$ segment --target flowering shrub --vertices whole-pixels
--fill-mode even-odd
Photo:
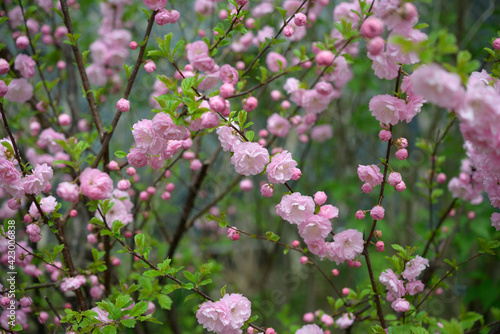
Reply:
[[[497,332],[500,313],[498,260],[500,207],[500,38],[476,27],[468,32],[477,38],[467,43],[440,27],[449,21],[439,10],[451,5],[401,0],[356,0],[340,2],[321,0],[250,1],[246,0],[177,2],[164,0],[61,1],[39,0],[28,2],[14,0],[1,2],[0,30],[5,38],[0,45],[0,110],[3,122],[0,151],[1,234],[0,329],[5,332],[128,333],[167,332],[272,333],[452,333]],[[489,8],[480,18],[488,26]],[[459,38],[463,37],[464,22],[460,21]]]

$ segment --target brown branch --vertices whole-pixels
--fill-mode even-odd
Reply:
[[[91,112],[94,121],[98,132],[100,141],[102,142],[105,136],[105,132],[96,104],[95,98],[91,89],[90,85],[78,44],[75,39],[71,45],[80,75],[85,92],[85,96],[88,102]],[[64,23],[70,34],[74,35],[74,30],[70,15],[68,9],[67,0],[60,0],[61,5],[61,9],[64,19]]]
[[[440,219],[436,227],[434,228],[430,238],[427,243],[423,252],[422,257],[425,257],[430,246],[436,236],[438,231],[440,228],[442,224],[446,219],[451,211],[455,205],[457,201],[456,197],[450,204],[447,209],[443,214]]]

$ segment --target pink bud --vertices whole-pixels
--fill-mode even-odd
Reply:
[[[311,312],[307,313],[306,312],[303,316],[304,323],[305,322],[312,322],[314,321],[314,317],[315,317],[313,313]]]
[[[323,191],[319,191],[315,193],[314,197],[314,201],[317,205],[321,206],[322,205],[326,202],[327,198],[327,196]]]
[[[162,199],[166,201],[170,199],[171,197],[171,193],[169,192],[163,192],[161,196]]]
[[[138,47],[138,43],[134,41],[132,41],[131,43],[130,41],[129,48],[132,50],[136,50]]]
[[[144,64],[144,68],[147,73],[151,73],[155,71],[156,69],[156,65],[151,59]]]
[[[274,90],[272,91],[271,92],[271,97],[274,101],[278,101],[281,97],[282,96],[280,92],[278,90]]]
[[[119,99],[116,105],[118,111],[124,112],[128,112],[130,109],[130,102],[126,99],[122,98],[120,99]]]
[[[265,129],[261,129],[258,134],[260,136],[258,137],[265,138],[269,135],[267,134],[269,134],[267,130]]]
[[[29,40],[27,36],[22,35],[16,39],[16,47],[22,50],[23,50],[27,48],[29,44]]]
[[[130,181],[125,179],[123,179],[119,181],[117,185],[117,188],[122,191],[125,191],[129,189],[131,185]]]
[[[70,211],[70,217],[72,217],[72,218],[76,217],[78,213],[76,209],[75,211],[74,209]]]
[[[328,66],[332,64],[334,60],[334,55],[331,51],[327,50],[321,50],[316,56],[316,61],[319,66]]]
[[[196,171],[198,170],[203,166],[202,162],[198,159],[193,159],[190,163],[190,168],[192,171]]]
[[[293,36],[294,32],[294,30],[292,26],[288,25],[283,29],[283,32],[284,36],[289,38],[289,37]]]
[[[267,184],[262,185],[260,189],[262,196],[267,197],[272,197],[274,192],[274,190],[273,185],[269,184],[265,183]]]
[[[392,137],[392,133],[391,132],[384,129],[383,129],[379,132],[379,136],[380,140],[384,141],[385,142],[389,141]]]
[[[108,165],[108,168],[113,171],[118,171],[120,169],[118,163],[116,161],[112,160]]]
[[[296,181],[297,180],[301,177],[302,173],[300,169],[296,168],[295,167],[292,175],[292,180]]]
[[[294,21],[295,25],[299,26],[297,27],[305,26],[307,23],[307,16],[302,13],[297,13],[296,15],[295,13]]]
[[[333,276],[338,276],[339,274],[339,273],[338,269],[332,269],[332,272]]]
[[[308,257],[304,256],[303,255],[300,259],[300,263],[303,265],[305,265],[308,261]]]
[[[379,252],[383,252],[384,250],[384,242],[382,241],[377,241],[376,246],[377,251]]]
[[[275,330],[272,328],[267,328],[265,332],[265,334],[276,334]]]
[[[57,69],[62,70],[64,70],[66,67],[66,62],[61,60],[59,61],[58,61],[56,65]]]
[[[58,123],[62,126],[67,126],[71,124],[71,117],[67,114],[60,114],[58,118]]]
[[[500,49],[500,38],[496,38],[493,42],[493,48],[497,50]]]
[[[240,185],[240,190],[244,192],[250,191],[253,187],[253,182],[249,179],[244,179],[240,182],[239,187]]]
[[[131,238],[133,234],[132,233],[131,231],[126,231],[125,234],[126,239],[127,238]]]
[[[141,201],[145,201],[149,198],[149,194],[145,191],[141,191],[139,197]]]
[[[379,55],[384,50],[385,42],[383,38],[378,36],[370,40],[367,44],[367,51],[372,55]]]
[[[402,182],[402,178],[400,174],[401,173],[394,172],[392,172],[389,174],[388,181],[391,186],[395,186],[401,182]]]
[[[350,292],[350,289],[346,287],[342,289],[342,294],[346,296],[348,296]]]
[[[402,160],[403,160],[407,159],[408,155],[408,151],[405,149],[398,149],[400,150],[396,151],[395,155],[397,159]]]
[[[220,91],[219,92],[221,97],[226,98],[228,98],[234,94],[234,87],[233,85],[229,83],[225,83],[220,87]],[[211,105],[211,109],[215,111],[212,106]],[[225,104],[224,106],[223,110],[225,108]]]
[[[355,217],[355,218],[359,220],[363,220],[365,218],[365,214],[362,210],[358,210],[357,212],[356,210]]]
[[[258,101],[255,97],[251,96],[252,97],[247,98],[245,102],[244,101],[243,109],[248,112],[250,112],[254,110],[257,106],[258,105]]]
[[[360,29],[361,35],[366,38],[370,39],[380,35],[383,33],[384,25],[382,21],[376,17],[374,16],[369,16],[363,23]]]
[[[442,173],[439,173],[436,178],[436,179],[439,184],[444,184],[442,183],[446,182],[447,177],[446,174]]]
[[[361,190],[365,193],[371,193],[369,192],[373,191],[373,187],[368,183],[366,181],[366,184],[365,182],[361,188]]]
[[[378,205],[377,205],[373,207],[370,212],[370,216],[375,220],[379,220],[383,219],[385,214],[385,210],[382,206]]]
[[[91,244],[96,244],[98,242],[97,237],[93,234],[88,234],[87,237],[87,242]]]
[[[472,219],[471,220],[475,218],[475,212],[473,211],[469,211],[467,214],[468,219]]]
[[[294,240],[293,242],[292,240],[291,246],[295,248],[299,247],[300,246],[300,242],[298,240]]]
[[[224,110],[225,108],[225,101],[223,97],[219,96],[213,96],[215,97],[211,97],[209,100],[210,109],[215,112],[220,112]],[[230,87],[234,87],[233,86],[229,84]]]
[[[396,191],[401,192],[405,190],[406,189],[406,185],[405,185],[404,181],[402,181],[396,185],[395,188]]]
[[[165,190],[169,192],[170,192],[174,191],[175,187],[175,184],[173,183],[169,183],[165,186]]]

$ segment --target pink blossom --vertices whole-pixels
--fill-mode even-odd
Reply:
[[[48,148],[51,153],[55,153],[62,152],[63,148],[55,141],[58,140],[66,140],[64,134],[57,132],[51,128],[47,128],[41,132],[39,137],[37,143],[38,146],[43,149]]]
[[[224,151],[229,151],[233,152],[234,151],[236,146],[242,143],[242,142],[236,134],[235,130],[228,126],[220,126],[222,127],[218,127],[216,131],[218,135],[219,140]]]
[[[17,79],[12,79],[8,86],[8,91],[5,96],[5,99],[14,102],[23,103],[31,99],[33,95],[33,87],[27,80],[23,78]]]
[[[110,323],[113,321],[108,317],[109,315],[110,314],[106,311],[98,307],[95,307],[91,309],[91,310],[97,313],[96,320],[100,321],[102,323]]]
[[[240,329],[244,324],[251,316],[251,302],[245,297],[240,294],[225,294],[220,301],[225,303],[228,307],[230,311],[232,317],[230,325],[233,330]]]
[[[217,113],[211,112],[204,112],[201,117],[202,123],[202,127],[206,129],[211,129],[217,127],[220,123],[219,115]]]
[[[495,231],[500,231],[500,213],[496,213],[496,212],[492,214],[490,219],[492,223],[492,226],[497,230]]]
[[[302,238],[307,242],[313,241],[324,240],[328,236],[332,229],[332,226],[330,220],[321,216],[317,215],[311,215],[307,220],[302,222],[298,224],[299,233]]]
[[[317,114],[327,109],[332,99],[331,95],[326,96],[317,92],[316,90],[305,90],[307,91],[302,91],[302,95],[300,105],[304,108],[307,113]]]
[[[60,289],[63,291],[73,291],[78,289],[85,283],[85,279],[83,275],[79,275],[74,277],[69,277],[63,278],[60,284]]]
[[[127,156],[127,159],[129,163],[133,166],[138,168],[143,167],[147,165],[148,159],[147,155],[140,150],[138,149],[132,148]]]
[[[368,53],[372,55],[372,57],[374,57],[378,55],[382,52],[383,52],[385,46],[385,42],[383,38],[378,36],[372,39],[368,42],[366,46]]]
[[[270,71],[276,73],[286,68],[287,66],[287,62],[285,57],[280,54],[276,52],[270,52],[266,57],[266,64]]]
[[[381,79],[391,80],[396,78],[398,74],[399,67],[393,59],[386,52],[382,52],[376,55],[368,53],[368,58],[373,61],[372,65],[372,69],[373,69],[376,76]]]
[[[258,105],[258,101],[256,97],[251,96],[244,100],[243,105],[243,109],[248,112],[250,112],[254,110]]]
[[[311,129],[310,135],[311,139],[320,143],[322,143],[329,139],[333,137],[333,131],[332,126],[328,124],[326,124],[322,125],[316,126]]]
[[[3,187],[8,184],[14,184],[18,183],[21,179],[21,174],[15,167],[13,163],[3,158],[0,158],[0,186]]]
[[[150,120],[144,119],[138,122],[133,125],[132,131],[136,144],[136,148],[137,148],[148,154],[155,155],[159,154],[166,149],[166,143],[164,139],[158,133],[153,130],[153,122]],[[162,129],[167,128],[168,130],[168,125],[161,123]],[[158,113],[155,117],[159,115],[165,115],[162,113]],[[157,122],[154,123],[158,124]]]
[[[29,175],[23,178],[24,189],[26,193],[31,194],[37,195],[41,193],[46,187],[50,180],[53,176],[53,172],[52,168],[48,166],[45,163],[41,165],[37,165],[33,171],[32,170],[32,175]]]
[[[176,125],[168,114],[164,113],[157,113],[153,118],[151,122],[154,133],[164,140],[183,140],[188,133],[187,129],[181,125]]]
[[[285,118],[281,116],[276,113],[274,113],[268,118],[267,123],[267,128],[271,134],[272,134],[278,137],[285,137],[288,133],[291,126],[289,121]]]
[[[47,196],[49,197],[42,198],[40,201],[40,206],[41,208],[43,213],[47,214],[52,213],[55,209],[57,205],[57,203],[56,199],[52,196]],[[41,215],[37,207],[33,201],[29,209],[29,214],[35,218],[35,219],[40,217]]]
[[[391,295],[395,298],[403,297],[405,295],[405,291],[404,282],[397,277],[395,273],[391,269],[387,269],[386,271],[381,273],[379,280],[386,288]]]
[[[459,75],[454,73],[450,73],[438,65],[434,64],[423,65],[414,72],[411,79],[414,92],[419,95],[423,96],[428,101],[446,109],[455,109],[459,107],[464,99],[465,95],[465,90],[462,85],[461,79]]]
[[[415,258],[406,263],[405,268],[406,269],[402,272],[402,276],[409,281],[415,281],[416,279],[425,268],[429,266],[429,260],[418,255]]]
[[[355,259],[357,255],[363,251],[364,243],[363,234],[355,229],[348,229],[334,235],[334,242],[330,244],[328,251],[327,256],[331,261],[335,261],[337,265],[347,260],[351,260]]]
[[[332,205],[328,204],[326,205],[322,205],[319,212],[318,211],[318,215],[326,218],[329,219],[337,218],[339,213],[339,209]]]
[[[310,217],[314,214],[315,204],[312,197],[306,196],[302,196],[299,192],[295,192],[292,194],[283,196],[280,203],[276,207],[276,213],[283,219],[293,224],[299,224],[306,221]]]
[[[340,330],[341,329],[345,329],[349,327],[353,324],[355,317],[352,313],[344,313],[341,317],[336,320],[336,323]]]
[[[224,65],[220,67],[219,73],[221,80],[225,83],[227,83],[232,85],[236,85],[238,83],[239,75],[237,70],[231,66],[227,64]]]
[[[388,181],[391,186],[395,186],[399,183],[402,182],[402,178],[400,173],[395,172],[391,172],[388,177]]]
[[[400,160],[405,160],[408,156],[408,151],[405,149],[400,149],[395,152],[395,154],[396,158]]]
[[[272,184],[267,184],[267,183],[263,185],[262,185],[260,189],[261,193],[262,196],[267,197],[272,197],[274,192],[274,189]]]
[[[122,98],[119,100],[118,101],[116,106],[118,110],[122,112],[126,112],[130,110],[130,104],[129,100]]]
[[[406,299],[402,298],[397,298],[396,300],[392,302],[391,306],[395,312],[405,312],[409,311],[411,306],[409,302]]]
[[[8,88],[4,81],[0,80],[0,98],[5,96],[8,92]]]
[[[266,170],[268,179],[270,183],[284,183],[292,178],[294,169],[297,165],[296,161],[292,159],[292,154],[285,150],[273,156],[270,163],[268,165]]]
[[[371,99],[369,105],[369,109],[374,117],[380,122],[384,124],[390,124],[394,125],[398,123],[400,119],[400,112],[406,110],[406,106],[405,101],[393,96],[385,94],[386,95],[377,95]]]
[[[217,333],[223,333],[226,329],[231,323],[232,318],[231,311],[229,307],[225,302],[219,301],[216,302],[208,301],[201,304],[196,314],[197,319],[199,324],[209,331]]]
[[[324,333],[322,329],[317,325],[315,324],[309,324],[311,325],[306,325],[296,331],[295,334],[322,334]]]
[[[93,200],[101,200],[106,199],[110,197],[113,191],[113,182],[109,176],[109,175],[97,169],[87,167],[80,175],[81,191],[83,195],[88,197]]]
[[[383,180],[383,175],[380,171],[380,169],[378,166],[371,164],[373,165],[359,165],[357,171],[358,176],[360,180],[366,182],[372,186],[373,187],[377,186],[381,184]]]
[[[34,77],[35,73],[36,62],[29,56],[25,54],[18,54],[14,62],[14,68],[19,71],[24,78],[28,79]]]
[[[143,0],[144,5],[150,9],[154,10],[158,10],[163,8],[166,6],[167,0]]]
[[[262,172],[267,164],[269,163],[269,154],[266,148],[261,147],[258,143],[248,142],[244,142],[234,147],[234,154],[231,158],[231,162],[234,166],[237,173],[247,176],[250,175],[256,175]]]
[[[319,191],[314,194],[314,202],[318,205],[322,205],[326,202],[327,198],[327,196],[324,191]]]
[[[126,225],[133,221],[133,216],[131,212],[133,205],[128,194],[126,192],[115,189],[112,194],[111,200],[110,202],[114,204],[105,215],[105,220],[109,228],[113,228],[112,227],[113,222],[117,220]],[[96,216],[102,220],[102,215],[97,212]]]
[[[9,72],[10,68],[9,62],[7,62],[4,58],[0,58],[0,75],[1,75],[5,74]]]
[[[423,291],[425,286],[424,285],[420,280],[416,280],[418,281],[408,282],[406,285],[406,290],[409,295],[414,295],[419,293]]]
[[[370,16],[365,20],[361,26],[360,31],[363,37],[368,38],[373,38],[382,34],[383,33],[384,25],[382,21],[376,17],[374,16]]]

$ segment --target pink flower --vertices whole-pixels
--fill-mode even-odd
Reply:
[[[49,197],[42,198],[40,201],[40,206],[41,208],[43,213],[48,214],[54,211],[57,205],[57,203],[56,199],[52,196],[47,196]],[[34,202],[33,202],[30,207],[29,209],[29,213],[32,217],[36,219],[40,217],[41,215],[39,211]]]
[[[293,224],[299,224],[305,221],[314,214],[315,204],[312,198],[308,196],[302,196],[299,192],[295,192],[292,194],[283,196],[280,203],[276,207],[276,213],[283,219]]]
[[[465,97],[465,89],[463,88],[461,79],[459,75],[454,73],[450,73],[438,65],[434,64],[423,65],[414,72],[411,79],[414,92],[419,95],[423,96],[428,101],[435,104],[440,107],[448,109],[455,109],[460,106]]]
[[[387,289],[390,294],[396,298],[403,297],[405,294],[404,282],[401,280],[399,280],[395,273],[390,269],[385,270],[387,271],[381,273],[379,280]]]
[[[271,134],[272,134],[278,137],[285,137],[288,133],[290,129],[291,126],[289,121],[285,118],[281,116],[276,113],[274,113],[268,118],[267,123],[267,128]]]
[[[109,228],[113,228],[112,227],[113,222],[117,220],[121,222],[125,225],[130,224],[133,220],[133,216],[131,212],[133,205],[128,194],[126,192],[115,189],[112,194],[111,201],[113,205],[105,215],[105,220]],[[103,219],[101,214],[97,212],[96,217]]]
[[[217,113],[211,112],[206,112],[202,114],[201,118],[202,122],[201,124],[203,128],[207,129],[211,129],[217,127],[220,123],[219,115]]]
[[[37,195],[41,193],[46,187],[50,180],[53,176],[53,172],[52,168],[48,166],[44,162],[44,164],[36,166],[32,173],[34,173],[23,178],[24,189],[26,193],[31,194]]]
[[[233,152],[236,146],[242,143],[242,142],[236,134],[236,133],[231,127],[227,126],[220,126],[222,127],[218,127],[216,131],[218,135],[219,140],[224,151],[229,151]]]
[[[318,211],[318,215],[326,218],[329,219],[337,218],[339,213],[339,209],[332,205],[328,204],[326,205],[322,205],[319,212]]]
[[[429,266],[429,260],[418,255],[415,258],[406,263],[405,268],[406,269],[402,272],[402,276],[409,281],[415,281],[416,279],[425,268]]]
[[[310,135],[311,139],[320,143],[322,143],[329,139],[333,137],[333,131],[332,126],[328,124],[326,124],[322,125],[316,126],[311,129]]]
[[[495,231],[500,231],[500,213],[496,213],[496,212],[492,214],[490,219],[492,223],[492,226],[497,230]]]
[[[188,130],[184,126],[175,124],[169,114],[163,113],[157,113],[153,118],[151,122],[154,133],[164,140],[181,140],[185,139],[186,135],[188,134]]]
[[[231,312],[228,306],[225,302],[219,301],[216,302],[208,301],[201,304],[196,314],[197,319],[199,324],[209,331],[217,333],[223,333],[226,329],[231,323],[232,317]]]
[[[266,148],[261,147],[258,143],[249,142],[245,142],[234,147],[234,154],[231,158],[231,162],[234,166],[236,172],[242,175],[248,176],[249,175],[256,175],[262,172],[267,164],[269,163],[269,153]]]
[[[225,303],[228,307],[230,311],[232,317],[230,326],[234,330],[240,329],[244,324],[251,316],[251,302],[245,297],[240,294],[225,294],[220,301]]]
[[[8,91],[6,95],[5,94],[5,99],[14,102],[23,103],[31,99],[33,95],[33,87],[24,77],[19,79],[12,79],[8,86]]]
[[[108,318],[109,314],[108,312],[98,307],[95,307],[91,309],[91,310],[97,313],[96,320],[100,321],[102,323],[108,323],[112,322],[112,320]]]
[[[165,7],[167,2],[167,0],[143,0],[144,5],[150,9],[155,10],[159,10]]]
[[[113,191],[113,182],[109,176],[109,175],[96,169],[88,167],[80,174],[81,191],[83,195],[88,197],[93,200],[101,200],[106,199],[110,197]]]
[[[268,165],[266,170],[268,179],[270,183],[284,183],[291,179],[294,170],[297,165],[296,161],[292,159],[292,154],[286,150],[273,156],[270,163]]]
[[[406,106],[405,101],[393,96],[385,94],[386,95],[377,95],[371,99],[369,105],[369,109],[374,117],[380,122],[384,124],[390,124],[394,125],[398,123],[400,119],[399,116],[401,112],[406,110]]]
[[[385,52],[382,52],[376,55],[369,53],[367,57],[373,61],[372,66],[372,70],[373,68],[375,74],[378,78],[383,79],[391,80],[396,78],[398,74],[399,67],[393,59]]]
[[[166,148],[166,144],[165,140],[159,134],[153,130],[153,122],[150,120],[144,119],[138,122],[133,125],[132,131],[136,144],[136,148],[137,148],[148,154],[154,155],[158,155]],[[168,128],[166,124],[160,123],[163,128],[167,127]],[[156,117],[164,114],[160,113],[155,116]]]
[[[374,57],[378,55],[382,52],[383,52],[385,46],[385,42],[383,38],[381,37],[375,37],[368,42],[366,46],[368,53],[373,57]]]
[[[287,64],[286,58],[280,54],[276,52],[271,52],[267,55],[266,60],[266,64],[270,71],[276,73],[286,68]]]
[[[34,76],[35,75],[35,71],[36,63],[31,57],[25,54],[18,54],[15,59],[14,64],[15,69],[19,71],[24,78],[28,79]]]
[[[73,291],[78,289],[85,283],[85,279],[83,275],[79,275],[75,277],[69,277],[63,278],[60,284],[60,289],[63,291]]]
[[[331,223],[329,219],[322,217],[318,215],[312,215],[305,221],[298,224],[299,233],[302,238],[307,242],[312,241],[324,240],[328,236],[332,229]]]
[[[4,81],[0,80],[0,98],[5,96],[8,92],[8,88]]]
[[[21,179],[21,174],[15,167],[13,163],[3,158],[0,158],[0,186],[3,187],[7,184],[14,184],[18,183]]]
[[[41,132],[39,137],[37,143],[38,146],[43,149],[48,148],[51,153],[54,153],[63,152],[63,148],[54,140],[66,140],[64,134],[57,132],[51,128],[47,128]]]
[[[192,43],[191,43],[188,49],[187,50],[187,57],[189,62],[192,63],[195,59],[200,57],[203,56],[208,56],[209,52],[209,50],[207,44],[203,41],[196,41]]]
[[[406,299],[402,298],[397,298],[396,300],[392,302],[391,306],[395,312],[406,312],[410,310],[410,304]]]
[[[262,196],[267,197],[272,197],[274,192],[274,189],[272,185],[267,183],[263,185],[262,185],[260,189],[261,193]]]
[[[10,68],[9,62],[4,59],[5,58],[0,58],[0,75],[1,75],[5,74],[9,72]]]
[[[138,149],[132,148],[127,156],[127,159],[129,163],[133,166],[138,168],[143,167],[147,165],[148,159],[147,155],[140,150]]]
[[[343,317],[338,318],[336,321],[337,326],[339,326],[339,329],[345,329],[349,327],[353,324],[355,317],[352,313],[345,313],[341,316]]]
[[[335,261],[337,265],[347,260],[352,260],[356,258],[356,256],[362,252],[364,247],[364,241],[362,233],[355,229],[348,229],[334,235],[334,242],[330,244],[328,251],[327,256],[331,261]]]
[[[406,290],[409,295],[414,295],[419,293],[423,291],[425,286],[424,285],[420,280],[416,280],[418,281],[408,282],[406,285]]]
[[[319,191],[314,194],[314,202],[318,205],[322,205],[326,202],[327,198],[327,196],[324,191]]]
[[[295,334],[322,334],[324,333],[322,329],[317,325],[315,324],[309,324],[311,325],[306,325],[296,331]]]
[[[239,75],[237,70],[231,66],[227,64],[224,65],[220,67],[219,73],[221,80],[225,83],[232,84],[230,85],[235,85],[237,84],[239,79]]]
[[[357,171],[358,177],[359,177],[361,181],[367,182],[369,184],[373,187],[377,186],[381,184],[383,180],[383,175],[380,171],[379,167],[375,165],[368,165],[370,166],[363,165],[359,165]]]

